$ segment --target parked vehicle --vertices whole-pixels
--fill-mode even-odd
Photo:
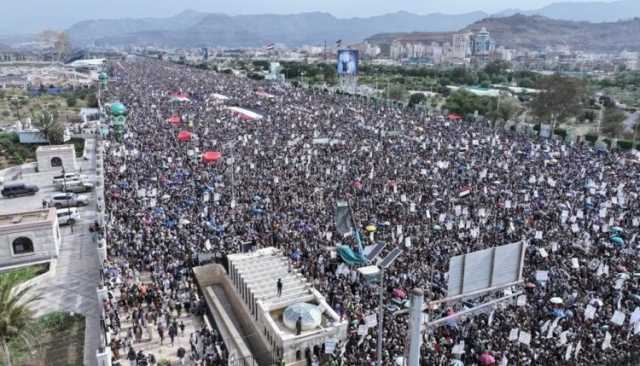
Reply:
[[[89,192],[93,190],[94,186],[93,184],[83,180],[73,180],[71,181],[61,182],[54,184],[56,190],[66,192],[80,193],[84,193]]]
[[[67,193],[58,193],[51,196],[48,202],[49,206],[58,208],[76,207],[88,205],[89,201],[88,197],[69,192]]]
[[[80,220],[80,215],[77,208],[65,208],[61,209],[57,209],[57,213],[58,221],[59,225],[70,225],[75,223]]]
[[[61,174],[53,177],[53,184],[61,184],[65,182],[66,181],[78,180],[82,180],[84,177],[77,173],[64,173],[66,174]]]
[[[12,198],[16,197],[25,196],[35,195],[39,190],[37,186],[20,182],[12,182],[5,184],[1,191],[2,196],[6,198]]]

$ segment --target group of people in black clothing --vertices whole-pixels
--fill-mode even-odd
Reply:
[[[395,247],[402,247],[403,254],[385,273],[384,365],[392,365],[404,355],[408,325],[406,315],[393,315],[400,309],[391,299],[416,287],[425,289],[425,301],[446,298],[449,259],[453,256],[515,242],[526,242],[523,297],[470,317],[457,319],[425,333],[420,352],[424,364],[516,364],[523,365],[580,364],[615,364],[640,352],[640,284],[637,235],[640,227],[639,157],[630,152],[606,152],[584,143],[541,139],[510,130],[500,131],[485,123],[435,121],[415,110],[321,90],[269,84],[158,61],[136,60],[113,64],[114,79],[103,99],[123,102],[129,109],[127,131],[121,139],[111,134],[106,142],[105,189],[107,207],[108,277],[116,278],[111,312],[129,313],[143,303],[141,285],[156,295],[150,303],[142,305],[144,316],[171,327],[180,302],[185,313],[203,313],[204,305],[194,286],[191,270],[200,254],[222,256],[252,247],[276,246],[286,252],[293,267],[300,270],[349,324],[349,337],[330,354],[320,356],[322,364],[369,365],[375,362],[377,327],[358,332],[367,317],[376,312],[378,288],[366,281],[336,253],[337,245],[350,245],[355,253],[360,249],[355,236],[343,237],[336,231],[334,214],[337,199],[348,201],[363,244],[388,243],[382,256]],[[227,356],[220,336],[206,336],[212,346],[186,350],[196,364],[211,356],[221,366]],[[472,305],[467,300],[431,310],[433,318],[449,315]],[[263,116],[258,121],[241,118],[229,106],[245,108]],[[200,157],[209,150],[223,153],[218,161],[206,162]],[[176,139],[180,130],[192,133],[188,139]],[[187,95],[190,101],[175,98],[174,94]]]

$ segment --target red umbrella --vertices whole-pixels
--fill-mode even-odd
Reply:
[[[192,135],[190,132],[186,131],[180,131],[178,135],[178,140],[183,142],[190,141],[192,137]]]
[[[173,115],[167,119],[167,122],[171,123],[173,125],[179,125],[182,121],[181,117],[177,115]]]
[[[486,366],[495,364],[495,357],[489,353],[483,353],[480,357],[480,362],[481,364]]]
[[[453,113],[452,113],[448,115],[448,120],[451,121],[458,121],[462,120],[463,117],[457,114]]]
[[[208,151],[203,154],[203,161],[207,163],[212,163],[218,160],[222,157],[222,153],[221,152],[213,151]]]

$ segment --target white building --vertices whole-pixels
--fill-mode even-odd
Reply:
[[[468,32],[463,33],[457,33],[453,35],[452,46],[452,57],[459,60],[465,60],[471,57],[472,53],[472,34],[474,33]]]
[[[49,146],[41,146],[36,149],[36,157],[38,169],[39,172],[60,171],[64,168],[65,172],[71,172],[76,171],[77,167],[74,145],[51,145]]]
[[[309,284],[302,274],[290,270],[286,259],[279,250],[272,248],[264,248],[252,253],[228,255],[229,276],[236,290],[248,308],[253,321],[270,348],[270,352],[282,360],[288,365],[306,365],[305,354],[324,347],[333,347],[337,342],[346,340],[347,334],[347,320],[341,320],[337,313],[328,305],[323,296]],[[277,288],[278,278],[282,283],[282,292],[278,295]],[[300,317],[301,333],[297,333],[297,322]]]
[[[4,215],[0,215],[0,268],[17,267],[54,261],[58,256],[61,243],[61,239],[55,207],[42,210]]]

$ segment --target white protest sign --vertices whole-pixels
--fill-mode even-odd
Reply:
[[[548,256],[548,252],[543,248],[539,248],[539,252],[542,258],[547,258]]]
[[[579,262],[577,258],[572,258],[571,260],[573,270],[574,269],[579,269]]]
[[[605,350],[611,347],[611,341],[612,337],[610,333],[607,331],[605,335],[605,337],[601,347],[602,350]]]
[[[518,328],[515,328],[511,329],[508,339],[510,341],[514,341],[518,340],[519,330]]]
[[[377,316],[374,312],[374,314],[368,315],[365,319],[365,324],[369,327],[375,327],[377,324]]]
[[[588,319],[593,319],[595,318],[596,308],[591,305],[587,305],[587,307],[585,311],[585,318]]]
[[[634,324],[638,322],[640,322],[640,307],[636,307],[634,311],[631,315],[630,320],[630,324]]]
[[[338,342],[334,339],[327,339],[324,344],[325,344],[325,354],[330,354],[334,353],[337,343]]]
[[[549,271],[536,271],[535,277],[538,282],[541,283],[545,283],[549,278]]]
[[[460,355],[465,353],[464,348],[465,348],[464,341],[461,342],[461,343],[454,345],[453,349],[452,350],[452,354]]]
[[[621,326],[623,325],[626,317],[625,313],[624,313],[620,311],[616,310],[610,321],[615,324]]]
[[[566,361],[570,360],[573,349],[573,344],[569,344],[565,353],[565,358],[564,356],[565,361]]]
[[[521,331],[519,335],[518,340],[519,342],[528,346],[529,344],[530,346],[531,338],[531,334],[527,332]]]
[[[360,325],[357,330],[357,334],[361,336],[365,336],[363,335],[367,334],[367,329],[368,329],[366,325]]]
[[[517,306],[525,306],[527,302],[527,298],[526,295],[519,295],[517,299]]]

